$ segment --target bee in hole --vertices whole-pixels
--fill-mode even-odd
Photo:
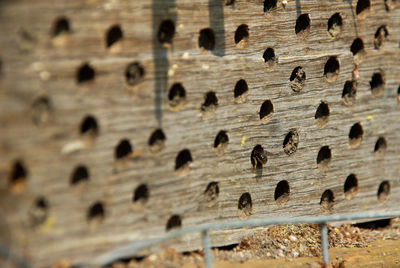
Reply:
[[[253,150],[251,154],[251,162],[254,169],[262,168],[263,165],[267,163],[267,156],[262,146],[260,145],[256,145]]]

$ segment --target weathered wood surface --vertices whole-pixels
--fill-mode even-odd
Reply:
[[[250,192],[252,201],[252,218],[289,216],[320,215],[326,213],[347,213],[374,210],[395,211],[399,209],[400,193],[399,169],[400,139],[399,107],[396,100],[400,79],[400,9],[386,10],[384,1],[372,0],[370,11],[364,18],[357,18],[356,9],[357,1],[287,1],[285,8],[279,0],[276,9],[264,14],[262,1],[236,0],[233,6],[224,6],[222,2],[205,0],[153,1],[58,1],[38,0],[34,2],[18,0],[0,2],[0,55],[1,59],[0,96],[0,150],[2,242],[11,244],[13,252],[28,257],[37,268],[49,265],[62,258],[68,258],[74,263],[84,263],[102,253],[135,240],[164,234],[168,219],[174,214],[180,215],[183,226],[234,219],[243,214],[238,213],[238,200],[243,193]],[[354,59],[349,47],[358,36],[364,41],[366,55],[358,67],[357,94],[353,106],[343,105],[342,93],[345,82],[352,79]],[[170,47],[166,49],[157,42],[158,27],[163,19],[174,20],[176,32]],[[170,110],[167,91],[177,81],[186,89],[186,104],[178,111]],[[25,189],[17,195],[19,185],[10,187],[10,171],[15,160],[21,160],[27,172]],[[145,70],[144,79],[132,88],[126,84],[125,67],[132,62],[140,62]],[[200,50],[198,45],[199,31],[211,25],[216,34],[216,49],[212,52]],[[157,155],[150,152],[148,142],[151,132],[160,127],[166,135],[165,149]],[[68,18],[71,30],[65,40],[53,40],[51,34],[53,23],[61,16]],[[41,96],[47,96],[52,106],[48,118],[39,116],[44,122],[35,125],[31,116],[38,112],[34,101]],[[219,101],[214,115],[207,119],[199,115],[207,91],[214,91]],[[250,161],[251,152],[257,144],[262,145],[269,159],[261,171],[255,172]],[[88,115],[95,117],[99,126],[98,135],[94,140],[80,134],[81,121]],[[98,200],[104,203],[105,219],[98,225],[88,224],[88,208]],[[38,197],[44,197],[48,205],[46,217],[43,224],[32,227],[32,218],[39,217],[31,208]],[[340,63],[340,72],[336,81],[328,82],[324,76],[324,66],[330,56],[336,56]],[[331,39],[327,31],[328,18],[338,11],[344,20],[340,37]],[[306,74],[305,85],[299,93],[291,90],[289,78],[296,66],[302,66]],[[94,82],[77,84],[76,71],[86,61],[96,70]],[[105,35],[108,29],[118,23],[123,31],[123,40],[110,49],[106,48]],[[70,186],[71,174],[78,165],[87,166],[90,177],[86,185]],[[307,37],[301,38],[294,33],[297,16],[308,13],[312,23]],[[115,161],[115,148],[122,139],[129,139],[134,151],[130,159]],[[175,172],[175,157],[185,148],[190,150],[193,161],[185,172]],[[290,186],[290,201],[279,205],[274,199],[275,186],[284,179]],[[298,132],[298,150],[288,157],[282,146],[286,134],[294,129]],[[203,192],[211,181],[219,182],[219,198],[211,208],[206,205]],[[362,126],[364,135],[358,148],[349,148],[349,129],[358,121]],[[230,244],[246,232],[240,231],[222,232],[212,237],[214,245]],[[249,87],[247,100],[241,104],[234,101],[234,86],[239,79],[245,79]],[[319,129],[315,121],[315,113],[322,100],[329,105],[330,113],[327,124]],[[213,147],[215,137],[221,129],[228,132],[229,142],[223,155],[217,155]],[[350,201],[345,199],[344,182],[352,172],[358,178],[358,191]],[[235,44],[235,31],[241,23],[249,26],[248,46],[239,49]],[[379,72],[384,75],[385,84],[382,96],[372,96],[370,84],[373,74]],[[332,157],[329,166],[323,170],[317,167],[317,156],[321,146],[330,146]],[[133,192],[137,186],[146,183],[150,197],[144,205],[132,203]],[[267,71],[262,55],[269,46],[274,49],[278,62],[272,72]],[[387,25],[389,34],[380,50],[374,48],[374,35],[381,25]],[[267,122],[261,122],[259,113],[262,103],[268,99],[273,103],[274,114]],[[201,247],[198,235],[181,242],[175,240],[174,247],[187,250]],[[320,203],[322,193],[329,188],[334,193],[334,204],[329,211],[322,209]],[[378,186],[385,180],[391,184],[390,195],[385,202],[379,202],[377,196]],[[385,155],[374,154],[374,146],[380,135],[387,140]],[[394,5],[397,1],[385,1]]]

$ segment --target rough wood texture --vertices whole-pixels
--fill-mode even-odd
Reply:
[[[182,226],[247,217],[268,217],[318,215],[325,213],[346,213],[374,210],[394,211],[399,209],[400,194],[399,167],[400,155],[398,89],[400,82],[400,8],[392,9],[397,1],[372,0],[370,11],[357,15],[357,1],[286,1],[278,1],[277,7],[265,13],[263,1],[236,0],[233,6],[224,6],[223,1],[187,0],[83,1],[16,0],[0,2],[1,40],[0,149],[2,242],[11,245],[14,252],[27,257],[36,268],[46,266],[66,257],[74,263],[84,263],[101,253],[135,240],[156,236],[165,232],[168,219],[174,214],[180,215]],[[169,108],[168,91],[174,83],[181,83],[186,92],[186,102],[179,110]],[[160,44],[157,37],[159,25],[165,18],[174,22],[176,32],[169,47]],[[357,93],[352,106],[343,105],[342,94],[345,83],[356,77],[354,60],[358,65]],[[198,49],[199,31],[209,26],[216,34],[215,49],[211,52]],[[149,148],[148,141],[152,132],[160,127],[166,137],[164,150],[156,155]],[[268,160],[261,170],[254,170],[249,157],[256,144],[262,145]],[[213,245],[230,244],[246,232],[238,230],[234,232],[219,232],[212,236]],[[125,74],[127,65],[138,61],[144,68],[144,79],[131,78],[134,86],[127,85]],[[76,71],[86,61],[96,71],[93,82],[77,83]],[[99,201],[104,203],[104,220],[98,224],[88,221],[88,208]],[[10,184],[11,169],[15,160],[20,160],[26,172],[25,189],[20,180]],[[122,40],[110,48],[106,48],[106,32],[117,23],[124,34]],[[122,139],[129,139],[134,152],[123,160],[115,160],[115,148]],[[175,171],[175,157],[185,148],[190,150],[192,161],[188,169]],[[61,15],[69,19],[70,33],[52,38],[54,23]],[[358,121],[363,129],[362,142],[354,149],[349,144],[349,130]],[[70,182],[73,171],[83,164],[90,174],[87,182],[72,186]],[[98,133],[80,134],[81,122],[89,114],[97,120]],[[213,149],[215,137],[222,130],[226,130],[230,139],[224,154]],[[170,244],[180,249],[195,249],[201,246],[197,235]],[[132,202],[134,189],[144,183],[150,192],[146,203]],[[343,21],[340,36],[332,39],[339,27],[327,31],[329,18],[339,11]],[[344,182],[352,172],[358,180],[358,191],[344,197]],[[219,195],[216,203],[204,198],[207,185],[214,181],[219,183]],[[296,19],[302,14],[309,14],[311,27],[295,35]],[[275,189],[281,180],[286,180],[290,187],[289,202],[286,194],[275,202]],[[324,75],[324,66],[331,56],[340,61],[340,71]],[[273,103],[273,116],[260,121],[260,108],[266,99]],[[235,101],[234,88],[239,79],[247,80],[248,92]],[[217,107],[210,105],[201,113],[205,93],[214,91],[218,99]],[[378,187],[382,181],[389,181],[390,193],[387,200],[378,201]],[[365,49],[354,57],[349,48],[357,37],[362,38]],[[238,200],[245,191],[251,194],[252,206],[241,204],[245,211],[238,213]],[[292,154],[295,137],[283,148],[285,137],[293,129],[298,133],[298,148]],[[249,37],[240,41],[240,32],[235,45],[235,31],[242,24],[248,25]],[[289,78],[298,65],[306,74],[304,86],[297,92],[304,81]],[[317,155],[323,145],[331,148],[331,159],[322,158],[317,168]],[[375,144],[381,135],[388,144],[384,153],[374,153]],[[320,203],[322,194],[327,188],[333,192],[334,203]],[[378,87],[371,91],[370,82],[375,72],[383,75],[384,89],[379,88],[379,76],[373,81]],[[264,64],[263,55],[268,47],[274,48],[275,58]],[[322,106],[316,123],[315,114],[322,100],[329,105],[329,118]],[[378,27],[386,25],[389,34],[385,39],[385,31],[375,37]],[[45,102],[36,101],[44,96],[50,101],[51,110]],[[34,205],[38,197],[45,197],[44,204]],[[160,38],[168,41],[168,31]],[[389,12],[384,6],[390,4]]]

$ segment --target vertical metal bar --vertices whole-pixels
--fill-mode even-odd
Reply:
[[[328,231],[327,227],[326,222],[324,222],[320,224],[321,238],[321,242],[323,261],[323,267],[329,267],[330,260],[329,259],[329,248],[328,235]]]
[[[212,268],[213,266],[213,258],[211,250],[211,243],[209,234],[209,230],[203,230],[202,233],[202,240],[204,255],[204,259],[206,267],[207,268]]]

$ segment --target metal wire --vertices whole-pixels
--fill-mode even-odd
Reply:
[[[158,237],[137,241],[111,251],[95,259],[91,265],[98,266],[104,266],[111,263],[116,260],[133,256],[144,249],[161,243],[170,239],[192,233],[201,233],[205,256],[205,261],[211,263],[206,263],[207,267],[212,267],[212,262],[211,245],[209,235],[209,230],[238,229],[236,228],[254,227],[287,224],[316,223],[321,225],[321,238],[324,262],[325,261],[329,262],[328,241],[326,224],[329,222],[350,221],[366,219],[387,218],[393,218],[400,217],[400,212],[372,212],[357,213],[353,214],[333,215],[306,217],[293,218],[259,219],[240,220],[225,222],[209,223],[185,227],[178,230],[172,231]]]
[[[323,260],[323,264],[326,266],[330,263],[329,256],[329,251],[328,232],[327,225],[326,223],[322,223],[320,224],[321,236],[321,244]]]

